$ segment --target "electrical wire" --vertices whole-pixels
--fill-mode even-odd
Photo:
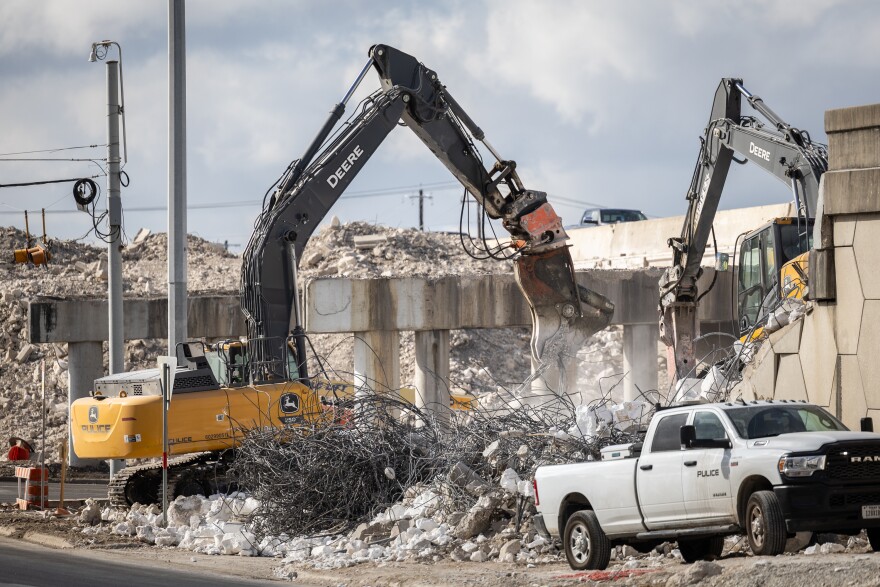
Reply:
[[[106,144],[94,144],[92,145],[86,145],[80,146],[49,149],[4,153],[0,153],[0,157],[4,157],[16,155],[21,155],[43,153],[50,153],[62,151],[71,150],[91,148],[106,147]]]

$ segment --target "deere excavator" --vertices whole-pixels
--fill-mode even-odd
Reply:
[[[699,336],[698,303],[705,292],[700,292],[697,283],[703,271],[701,265],[710,236],[714,238],[713,223],[731,163],[753,163],[790,187],[798,216],[777,218],[743,236],[736,270],[733,316],[739,336],[746,340],[760,336],[762,319],[784,297],[804,298],[809,295],[808,261],[813,242],[814,226],[821,221],[820,179],[828,167],[827,147],[812,141],[808,132],[794,128],[785,122],[758,97],[745,88],[741,79],[723,78],[717,89],[709,122],[702,137],[699,154],[687,196],[689,205],[680,237],[671,238],[668,242],[673,251],[673,264],[664,272],[659,284],[660,301],[659,305],[661,338],[667,347],[667,359],[670,381],[696,375],[695,341]],[[743,99],[766,120],[741,113]],[[726,269],[728,260],[716,248],[716,271]]]
[[[309,239],[325,215],[393,129],[407,125],[462,184],[492,219],[499,219],[510,235],[515,277],[531,309],[533,326],[531,345],[536,381],[560,392],[574,376],[572,363],[566,360],[587,337],[608,325],[614,307],[607,299],[577,284],[562,222],[543,193],[525,188],[512,161],[501,157],[431,69],[409,55],[386,45],[373,45],[368,62],[301,157],[292,162],[264,198],[264,204],[243,257],[241,277],[241,307],[247,322],[247,341],[229,341],[208,347],[200,343],[179,344],[169,412],[169,496],[208,494],[223,489],[223,476],[217,474],[248,430],[258,427],[315,426],[334,420],[333,411],[350,388],[309,373],[297,280],[298,262]],[[162,456],[161,393],[159,369],[106,376],[96,381],[92,397],[74,401],[70,413],[74,450],[80,458],[127,459]],[[114,505],[156,502],[162,473],[159,463],[124,468],[110,482],[110,498]],[[348,102],[371,68],[377,71],[382,87],[363,101],[350,119],[338,126]],[[474,141],[480,141],[495,160],[487,168]]]

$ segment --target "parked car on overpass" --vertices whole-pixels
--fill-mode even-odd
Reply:
[[[612,224],[623,222],[629,222],[647,220],[647,218],[640,210],[605,208],[591,208],[586,210],[583,215],[579,226],[584,227]]]

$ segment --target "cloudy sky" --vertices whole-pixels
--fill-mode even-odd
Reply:
[[[188,230],[212,241],[246,244],[263,194],[291,160],[299,156],[366,61],[367,48],[380,41],[414,55],[436,72],[505,158],[515,159],[527,187],[546,191],[566,223],[574,222],[589,204],[637,208],[654,217],[682,214],[686,208],[684,197],[719,78],[736,76],[790,123],[824,142],[823,114],[826,109],[880,101],[880,4],[872,0],[527,1],[523,0],[401,1],[191,0],[187,2]],[[130,186],[122,191],[126,233],[132,237],[139,227],[166,231],[167,173],[167,2],[103,0],[3,0],[0,11],[0,154],[106,144],[105,64],[87,62],[91,42],[111,38],[123,47]],[[427,186],[426,222],[429,229],[458,228],[460,192],[445,169],[406,128],[395,130],[332,211],[343,220],[367,220],[404,228],[418,225],[418,210],[411,197],[421,184]],[[69,183],[49,186],[0,189],[0,225],[24,227],[20,210],[47,207],[49,236],[76,239],[89,231],[90,219],[75,210]],[[747,166],[732,170],[722,208],[789,201],[790,193],[761,171]],[[62,161],[0,161],[0,184],[84,176],[101,173],[98,163]],[[104,158],[105,147],[0,157],[1,158]],[[359,95],[378,87],[377,77],[370,72]]]

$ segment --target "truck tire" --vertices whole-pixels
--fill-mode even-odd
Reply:
[[[724,536],[712,536],[694,539],[678,541],[678,547],[683,559],[686,563],[693,563],[700,560],[710,560],[720,557],[724,546]]]
[[[752,494],[747,502],[745,521],[745,528],[751,550],[755,555],[774,556],[784,552],[787,536],[787,532],[782,511],[777,498],[773,491],[763,490]]]
[[[611,552],[611,544],[601,527],[594,512],[590,510],[580,510],[571,515],[566,524],[563,537],[563,542],[567,561],[573,570],[604,570],[609,564]]]
[[[866,531],[867,537],[873,551],[880,552],[880,528],[867,528]]]

